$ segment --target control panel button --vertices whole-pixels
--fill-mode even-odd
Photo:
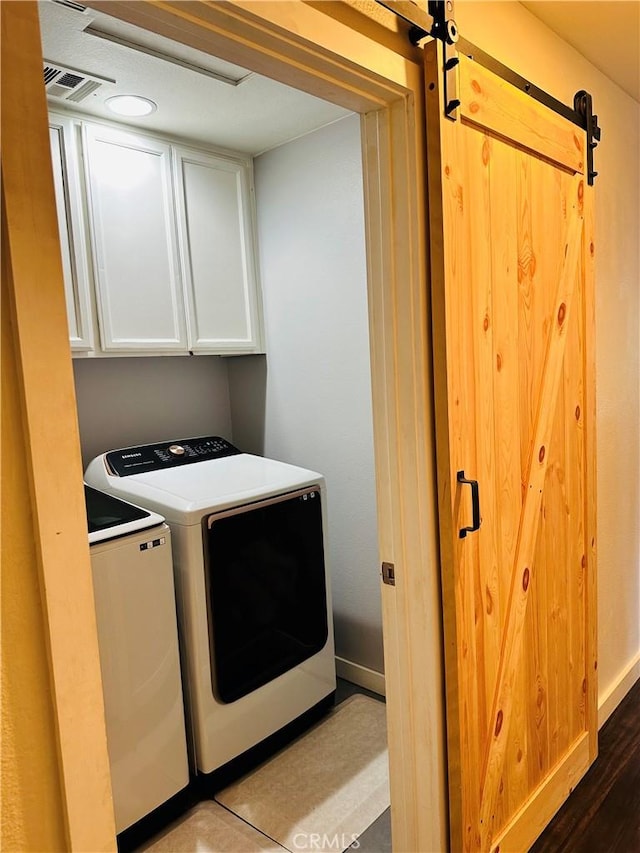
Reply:
[[[175,456],[181,456],[185,454],[185,449],[182,445],[174,444],[168,448],[170,453]]]

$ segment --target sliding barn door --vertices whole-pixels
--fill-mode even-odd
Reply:
[[[446,677],[452,851],[526,851],[597,755],[596,674],[595,443],[592,190],[586,183],[585,131],[465,57],[460,57],[458,120],[444,119],[438,56],[437,44],[427,45],[428,158],[432,260],[434,352]]]

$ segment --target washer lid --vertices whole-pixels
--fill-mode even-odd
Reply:
[[[88,536],[90,544],[112,539],[161,524],[164,520],[162,516],[100,491],[85,484],[85,500],[87,516]]]
[[[168,521],[183,524],[199,523],[204,514],[255,501],[262,498],[289,492],[308,485],[321,485],[325,481],[320,474],[303,468],[249,454],[240,454],[217,459],[200,461],[188,465],[144,472],[124,477],[113,476],[106,468],[104,457],[97,457],[87,468],[85,479],[91,483],[161,513]]]

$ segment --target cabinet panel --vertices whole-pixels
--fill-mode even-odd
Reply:
[[[70,343],[73,351],[85,351],[93,349],[88,261],[79,178],[78,155],[75,136],[76,128],[71,119],[51,114],[49,131],[57,214],[58,220]]]
[[[85,125],[85,141],[90,215],[102,346],[104,350],[185,350],[187,346],[176,240],[175,218],[172,200],[170,146],[157,140],[96,125]]]
[[[190,350],[196,351],[237,352],[257,351],[260,345],[259,313],[254,246],[250,178],[250,164],[187,149],[176,149],[176,178],[183,272],[188,301]]]

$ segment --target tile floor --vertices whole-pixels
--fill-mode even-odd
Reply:
[[[267,838],[251,828],[239,818],[225,810],[213,803],[201,803],[191,812],[192,816],[191,820],[197,835],[197,824],[205,820],[213,819],[220,822],[222,827],[222,835],[225,839],[221,851],[231,851],[239,853],[240,849],[237,845],[248,844],[247,851],[260,851],[284,850]],[[391,853],[390,809],[388,809],[364,831],[349,849],[358,849],[364,853]],[[337,679],[336,704],[339,704],[355,693],[362,693],[378,700],[384,701],[380,696],[341,679]],[[164,832],[137,849],[141,853],[145,851],[169,851],[166,840],[163,844]],[[183,842],[181,846],[188,844],[191,849],[182,851],[172,850],[171,853],[194,853],[205,850],[200,841],[196,840],[192,842]],[[247,840],[247,829],[251,829],[255,834],[255,838]],[[210,817],[206,810],[212,811]]]
[[[390,807],[361,835],[350,849],[357,849],[364,853],[391,853],[392,849],[391,842],[391,830]],[[338,679],[336,694],[336,705],[355,693],[361,693],[383,701],[379,695],[358,686],[342,679]]]

